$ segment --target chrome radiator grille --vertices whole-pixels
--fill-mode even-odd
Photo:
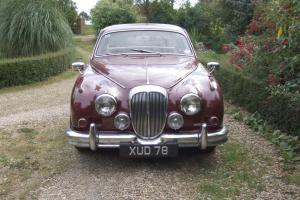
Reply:
[[[162,131],[165,125],[167,116],[167,110],[168,102],[167,95],[165,89],[157,86],[141,86],[133,89],[130,93],[130,112],[132,124],[135,131],[137,135],[144,139],[150,139],[154,138],[159,135]]]

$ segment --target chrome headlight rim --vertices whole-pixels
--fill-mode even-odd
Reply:
[[[180,109],[184,114],[188,116],[192,116],[200,112],[201,108],[201,99],[197,94],[191,93],[187,93],[189,94],[186,94],[181,98],[180,103]],[[189,98],[192,97],[196,99],[198,99],[199,103],[199,105],[195,112],[191,113],[188,113],[184,107],[183,103],[188,99],[186,98]]]
[[[130,118],[128,114],[124,113],[120,113],[116,115],[114,119],[114,127],[118,129],[119,130],[123,131],[129,128],[130,124]],[[125,117],[127,120],[127,125],[124,127],[123,128],[117,127],[116,123],[117,123],[118,118],[119,118],[121,117]]]
[[[171,129],[178,130],[183,127],[184,123],[184,121],[183,117],[180,113],[174,112],[172,112],[172,113],[168,115],[167,121],[168,125]],[[175,118],[175,116],[179,117],[181,119],[182,125],[181,123],[180,127],[175,127],[171,125],[172,122],[171,121],[174,116]]]
[[[99,114],[104,117],[109,117],[111,116],[116,112],[117,108],[117,102],[115,97],[109,94],[103,94],[101,95],[100,95],[96,98],[95,103],[95,108],[98,114]],[[112,110],[107,114],[103,112],[101,112],[101,108],[99,111],[98,105],[102,98],[110,98],[112,101],[114,105]]]

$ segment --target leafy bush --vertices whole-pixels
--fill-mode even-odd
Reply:
[[[70,46],[72,37],[72,32],[63,15],[59,12],[51,1],[36,0],[22,1],[6,0],[1,3],[0,12],[0,48],[1,54],[6,57],[11,57],[30,56],[37,55],[49,52],[53,52]]]
[[[100,0],[96,5],[96,7],[91,10],[92,23],[93,23],[97,36],[100,31],[103,28],[110,25],[116,24],[131,23],[136,21],[135,16],[135,15],[132,11],[130,4],[123,3],[116,1],[117,2],[113,2],[106,0]]]
[[[67,20],[69,24],[73,31],[75,31],[76,27],[77,26],[73,26],[77,23],[77,10],[76,3],[71,0],[51,0],[49,1],[53,1],[54,4],[55,2],[56,8],[60,10]]]
[[[248,63],[243,64],[241,67],[246,75],[273,87],[274,85],[273,91],[276,87],[281,91],[285,91],[288,93],[300,92],[300,86],[299,82],[300,78],[300,42],[300,34],[299,30],[300,26],[299,14],[300,10],[300,2],[292,0],[279,0],[277,1],[257,1],[254,16],[248,27],[247,35],[242,37],[239,41],[243,44],[243,48],[241,48],[237,51],[233,52],[238,63],[244,60],[241,54],[237,55],[242,49],[250,59]],[[252,46],[252,51],[245,51],[247,45]]]
[[[200,40],[201,36],[197,29],[193,28],[192,27],[189,31],[189,35],[191,40],[194,47],[197,48],[197,44]]]
[[[216,57],[217,54],[211,52],[200,55],[202,62],[207,62],[213,60],[220,60],[222,67],[214,74],[218,81],[219,81],[226,98],[232,100],[236,104],[244,107],[251,112],[257,112],[270,124],[292,135],[300,136],[300,98],[299,93],[291,93],[284,90],[280,90],[267,87],[264,83],[251,78],[236,70],[228,61],[228,56],[222,57]]]
[[[263,96],[260,101],[255,92],[248,97],[251,101],[251,104],[247,104],[231,94],[229,98],[233,98],[235,102],[246,107],[252,112],[257,110],[264,118],[283,130],[287,131],[291,134],[300,136],[300,53],[300,34],[299,30],[300,26],[299,14],[300,8],[300,2],[292,0],[280,0],[276,1],[257,1],[253,18],[248,27],[247,34],[238,40],[237,49],[231,53],[231,63],[235,65],[240,71],[241,77],[246,77],[254,82],[253,85],[247,85],[247,90],[255,85],[261,89]],[[225,86],[225,91],[231,93],[232,88]],[[239,84],[242,82],[239,78],[234,84]],[[252,104],[257,105],[256,110],[250,105]],[[223,79],[221,74],[220,79]]]
[[[56,75],[62,72],[67,69],[70,65],[71,60],[72,56],[72,49],[65,49],[55,53],[51,53],[33,57],[20,58],[12,59],[8,59],[0,60],[0,88],[8,87],[17,85],[26,84],[30,83],[44,80],[51,76]]]

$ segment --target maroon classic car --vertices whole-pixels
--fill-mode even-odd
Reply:
[[[161,157],[176,156],[180,147],[196,147],[209,151],[214,150],[216,146],[227,141],[228,130],[223,124],[223,116],[224,112],[222,92],[212,73],[220,65],[215,62],[208,63],[206,68],[197,60],[197,56],[187,32],[178,26],[163,24],[126,24],[110,26],[104,29],[100,33],[89,63],[75,62],[72,66],[80,71],[80,75],[76,81],[71,95],[71,105],[70,128],[65,131],[69,142],[80,150],[86,148],[93,150],[104,148],[120,148],[120,156],[133,157]]]

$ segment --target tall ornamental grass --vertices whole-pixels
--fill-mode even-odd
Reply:
[[[70,46],[72,38],[72,32],[65,18],[56,8],[54,4],[47,0],[5,0],[1,3],[0,12],[0,56],[2,53],[2,57],[20,57],[37,55],[49,52],[54,52],[67,47]]]

